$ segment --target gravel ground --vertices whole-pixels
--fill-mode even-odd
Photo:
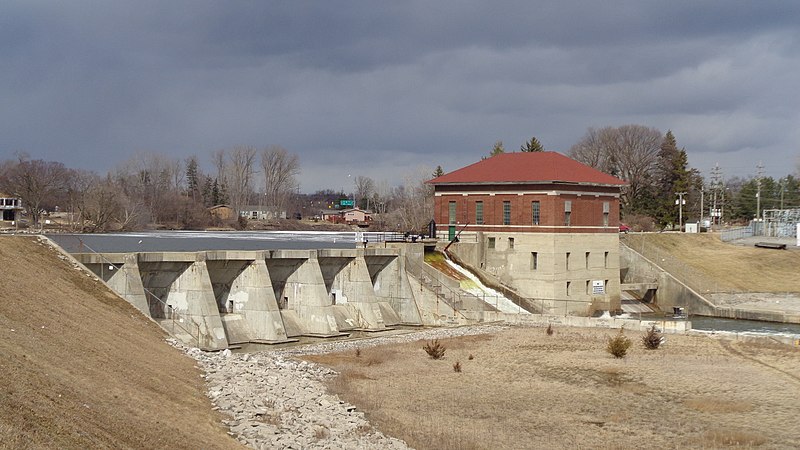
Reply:
[[[411,342],[423,339],[445,338],[468,335],[494,333],[507,328],[500,325],[481,325],[477,326],[424,330],[405,334],[350,341],[333,341],[279,350],[237,354],[229,351],[210,353],[183,346],[175,340],[169,340],[172,345],[180,348],[197,361],[205,373],[209,397],[217,410],[230,417],[223,422],[230,428],[229,433],[242,443],[256,449],[282,448],[287,449],[404,449],[408,448],[403,441],[386,436],[371,426],[362,413],[354,407],[327,393],[324,382],[337,373],[319,365],[295,359],[296,356],[346,351],[385,344]]]

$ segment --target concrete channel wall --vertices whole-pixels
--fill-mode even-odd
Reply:
[[[391,248],[354,249],[177,252],[112,254],[77,254],[73,256],[121,296],[187,344],[211,350],[223,349],[235,344],[247,342],[268,343],[288,342],[300,336],[337,336],[353,330],[378,331],[400,324],[421,325],[423,320],[405,270],[405,263],[400,250]]]

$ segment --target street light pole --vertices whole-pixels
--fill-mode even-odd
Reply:
[[[686,192],[677,192],[674,194],[678,195],[679,199],[675,201],[677,202],[679,206],[679,231],[682,231],[683,227],[682,226],[682,207],[684,203],[683,196],[687,194]]]

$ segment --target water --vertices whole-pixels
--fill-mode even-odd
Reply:
[[[691,316],[692,329],[699,331],[703,331],[732,332],[759,335],[792,336],[800,337],[800,324],[793,324],[769,322],[735,319],[719,318],[699,316]]]
[[[159,231],[151,232],[93,234],[57,234],[47,235],[50,239],[70,253],[96,252],[107,253],[152,252],[182,252],[214,250],[273,250],[278,249],[295,250],[330,249],[334,248],[349,249],[356,247],[356,232],[288,231],[215,232],[211,231]],[[369,234],[365,233],[371,242],[377,241],[376,237],[370,238]]]

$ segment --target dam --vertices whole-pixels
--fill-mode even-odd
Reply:
[[[218,250],[187,252],[87,253],[73,253],[76,259],[125,299],[187,344],[210,350],[220,350],[239,343],[282,343],[303,336],[335,337],[351,331],[382,331],[397,325],[422,325],[422,318],[406,272],[405,261],[402,249],[389,247],[373,248],[291,250],[283,249],[254,251],[240,250]]]

